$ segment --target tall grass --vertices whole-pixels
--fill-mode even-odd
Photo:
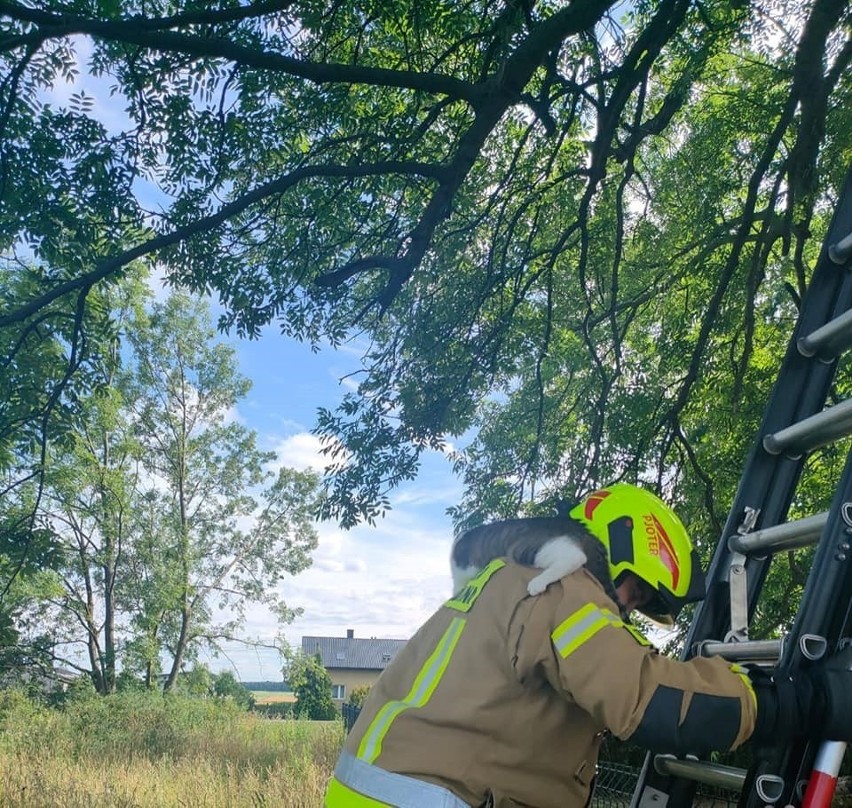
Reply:
[[[278,808],[318,808],[343,740],[343,723],[264,719],[241,711],[229,702],[140,694],[130,694],[73,701],[60,710],[37,705],[14,691],[0,692],[0,805],[10,808],[162,808],[172,806],[231,808],[274,806]]]

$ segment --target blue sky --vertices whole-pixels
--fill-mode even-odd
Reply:
[[[288,606],[304,608],[304,614],[283,630],[289,645],[299,648],[302,635],[345,636],[347,629],[353,629],[356,637],[407,638],[450,593],[449,555],[453,529],[445,508],[458,503],[462,491],[445,456],[434,452],[426,456],[418,479],[397,489],[391,496],[393,509],[373,526],[362,525],[345,532],[331,522],[318,523],[319,543],[311,569],[290,578],[281,589]],[[308,346],[281,335],[271,326],[258,341],[222,337],[237,350],[240,372],[254,382],[250,394],[236,406],[240,422],[258,433],[261,447],[277,452],[280,463],[297,468],[322,469],[318,438],[310,433],[319,406],[334,408],[348,389],[347,375],[360,368],[360,352],[353,347],[313,353]],[[203,658],[213,670],[232,669],[244,680],[280,679],[281,662],[277,652],[231,645],[220,658]],[[245,634],[271,643],[280,631],[274,617],[263,608],[249,609]]]

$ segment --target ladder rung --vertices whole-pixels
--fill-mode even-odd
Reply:
[[[782,640],[752,640],[732,642],[725,642],[709,640],[700,644],[700,652],[702,656],[719,656],[732,661],[755,661],[776,660],[780,658],[782,646]]]
[[[835,357],[852,346],[852,308],[796,342],[800,353],[804,356],[810,357],[818,354],[826,359]]]
[[[654,759],[654,767],[659,774],[684,778],[708,785],[738,791],[742,790],[747,773],[744,769],[708,762],[688,759],[684,760],[667,755],[656,755]]]
[[[831,260],[837,264],[844,264],[852,254],[852,233],[851,233],[835,244],[829,246],[828,250],[828,254]]]
[[[660,775],[684,778],[699,783],[735,791],[742,791],[747,775],[747,770],[721,764],[690,759],[679,759],[670,755],[655,755],[654,760],[654,768]],[[754,785],[761,802],[773,804],[779,800],[783,793],[785,784],[783,779],[777,775],[765,774],[757,777]]]
[[[747,554],[754,554],[764,550],[774,552],[799,548],[815,543],[819,538],[828,518],[828,511],[816,515],[744,534],[736,534],[730,537],[728,544],[732,551]]]
[[[829,443],[852,432],[852,398],[807,418],[775,433],[767,435],[763,438],[764,449],[769,453],[775,455],[787,452],[798,455]]]

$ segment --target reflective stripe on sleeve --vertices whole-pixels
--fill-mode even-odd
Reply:
[[[736,663],[729,666],[734,673],[738,675],[745,685],[750,695],[754,705],[757,709],[757,697],[750,677],[746,668]]]
[[[404,699],[388,702],[379,710],[362,738],[358,751],[358,758],[369,763],[374,762],[381,752],[382,741],[394,720],[404,711],[411,708],[419,708],[427,703],[440,681],[448,665],[465,625],[465,619],[457,616],[452,621],[438,643],[434,651],[418,674],[409,692]]]
[[[551,639],[557,651],[563,658],[567,657],[602,629],[608,626],[619,628],[626,627],[624,622],[616,615],[608,610],[589,603],[582,607],[562,622],[551,634]],[[630,633],[635,637],[639,632],[634,629]]]
[[[405,806],[409,808],[470,808],[467,804],[446,788],[425,781],[391,772],[360,760],[344,749],[337,763],[333,779],[326,796],[326,808],[360,808],[364,806]]]

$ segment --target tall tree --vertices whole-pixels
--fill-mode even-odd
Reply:
[[[235,636],[246,602],[265,603],[285,621],[294,614],[280,598],[277,586],[287,574],[306,569],[318,538],[311,518],[316,481],[312,474],[282,467],[277,474],[267,468],[276,455],[258,450],[255,433],[228,417],[235,404],[248,392],[249,382],[237,373],[233,349],[214,341],[207,306],[174,293],[164,304],[154,304],[150,317],[139,320],[129,335],[135,358],[134,373],[127,386],[127,400],[136,434],[143,447],[141,463],[148,476],[148,502],[159,501],[155,523],[146,526],[157,533],[146,538],[170,563],[149,572],[157,605],[153,613],[145,608],[140,615],[149,627],[158,625],[158,651],[167,651],[170,662],[164,689],[172,688],[185,661],[204,641],[213,645]],[[213,619],[214,606],[228,614],[224,622]],[[165,586],[165,603],[157,589]]]
[[[488,434],[463,463],[478,480],[492,452],[502,471],[480,506],[483,513],[516,509],[546,488],[571,492],[609,478],[647,473],[718,517],[718,493],[731,487],[727,463],[743,453],[738,425],[718,468],[697,423],[713,389],[730,394],[729,419],[766,394],[765,357],[774,351],[772,325],[790,317],[809,276],[830,203],[850,156],[850,10],[846,0],[643,0],[626,8],[609,0],[401,3],[293,2],[289,0],[110,4],[1,1],[0,53],[8,69],[0,91],[0,243],[11,252],[25,243],[48,268],[42,281],[0,316],[0,328],[27,328],[46,306],[75,303],[140,255],[157,256],[172,283],[217,292],[226,308],[222,324],[249,336],[274,319],[288,336],[336,342],[358,330],[371,340],[359,390],[317,421],[332,454],[324,511],[348,525],[381,512],[388,488],[416,473],[419,453],[473,427],[510,422],[494,414],[505,404],[524,422],[513,447],[490,449]],[[87,86],[60,106],[48,94],[75,71],[82,48],[91,51],[85,68],[113,88],[126,116],[105,126]]]
[[[277,593],[284,575],[306,569],[317,538],[311,517],[316,485],[315,476],[285,468],[275,473],[268,468],[275,455],[258,450],[255,434],[228,416],[248,388],[248,382],[237,374],[233,349],[215,342],[207,305],[176,294],[146,311],[138,298],[124,329],[126,347],[115,352],[110,374],[97,394],[82,402],[72,440],[73,451],[51,459],[39,521],[55,533],[65,553],[58,577],[61,585],[52,597],[55,639],[84,644],[89,671],[99,693],[115,690],[117,661],[129,670],[141,670],[151,687],[163,661],[166,665],[165,689],[174,688],[179,673],[204,644],[215,649],[222,639],[238,639],[246,603],[265,603],[285,621],[293,615]]]
[[[131,534],[133,498],[140,457],[140,448],[122,408],[123,398],[117,386],[119,369],[117,344],[111,362],[105,366],[104,388],[81,400],[69,451],[57,452],[48,461],[44,499],[38,514],[40,524],[52,529],[63,551],[65,561],[58,567],[62,585],[56,594],[57,617],[67,624],[67,639],[80,637],[85,646],[88,669],[98,693],[115,692],[118,655],[118,624],[117,595],[124,569],[123,558]]]
[[[14,626],[33,596],[47,597],[58,592],[49,573],[61,563],[61,546],[55,540],[54,526],[37,518],[47,506],[44,471],[48,468],[50,455],[74,454],[77,441],[74,428],[82,401],[99,399],[106,391],[105,380],[114,369],[115,327],[109,312],[114,299],[110,284],[80,300],[80,306],[71,313],[58,304],[47,307],[22,329],[0,331],[4,359],[0,363],[0,505],[0,642],[5,666],[28,662],[49,666],[50,638],[43,636],[25,645],[14,647],[18,639]],[[44,281],[44,272],[32,263],[7,262],[0,276],[0,296],[6,309]]]

